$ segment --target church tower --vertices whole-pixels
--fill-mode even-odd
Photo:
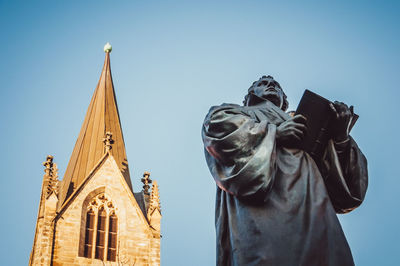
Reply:
[[[145,172],[142,179],[144,186],[141,192],[133,193],[121,125],[111,73],[110,60],[111,45],[107,43],[104,49],[106,55],[102,72],[85,117],[84,121],[62,181],[58,180],[57,166],[52,156],[48,156],[43,164],[45,168],[42,185],[37,222],[33,246],[30,257],[29,265],[160,265],[160,232],[161,210],[157,182],[154,181],[150,191],[150,173]]]

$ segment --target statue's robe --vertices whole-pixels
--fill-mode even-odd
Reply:
[[[276,129],[279,124],[291,117],[269,101],[263,108],[225,104],[211,108],[204,122],[202,133],[207,163],[217,185],[216,203],[217,265],[234,265],[319,266],[341,266],[354,265],[351,252],[336,214],[348,212],[360,205],[366,193],[368,176],[366,159],[352,138],[341,148],[330,139],[319,169],[311,157],[303,150],[286,148],[276,144]]]

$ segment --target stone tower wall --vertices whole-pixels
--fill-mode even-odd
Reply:
[[[83,216],[87,213],[82,209],[86,202],[100,193],[103,193],[109,197],[115,206],[118,218],[117,251],[117,262],[104,261],[105,265],[160,265],[160,238],[153,238],[153,233],[143,215],[112,156],[110,156],[77,194],[58,220],[56,225],[54,255],[54,265],[104,265],[102,260],[96,259],[90,259],[78,256],[84,244],[81,238],[85,225],[82,221]]]
[[[33,250],[31,257],[30,265],[50,265],[51,252],[53,241],[53,221],[56,215],[56,208],[58,199],[53,192],[47,199],[43,197],[42,205],[43,209],[41,215],[38,217],[36,237]]]

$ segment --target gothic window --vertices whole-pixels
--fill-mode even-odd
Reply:
[[[94,225],[95,215],[91,208],[87,213],[86,218],[85,237],[84,256],[84,257],[91,258],[92,251],[92,247],[94,230]]]
[[[116,259],[116,249],[117,229],[117,225],[118,219],[114,212],[109,218],[109,228],[108,243],[107,260],[110,261],[115,261]]]
[[[110,261],[116,261],[117,247],[117,239],[118,219],[112,202],[103,194],[99,194],[91,200],[87,207],[83,254],[84,257]]]
[[[105,235],[106,227],[106,217],[107,215],[103,207],[101,207],[98,213],[97,233],[96,242],[96,247],[95,258],[103,260],[104,258]]]

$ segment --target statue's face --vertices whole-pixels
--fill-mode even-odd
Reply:
[[[268,100],[269,101],[273,103],[281,109],[284,101],[284,94],[278,83],[272,78],[263,78],[265,79],[261,79],[254,84],[252,94],[262,99]]]

